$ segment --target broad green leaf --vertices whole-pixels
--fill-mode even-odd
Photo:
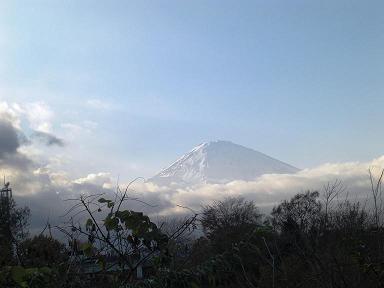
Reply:
[[[80,245],[80,248],[83,252],[85,256],[90,257],[92,254],[92,248],[93,248],[91,243],[87,242],[88,243],[84,243]]]
[[[116,230],[118,226],[119,221],[118,220],[116,217],[112,218],[109,215],[104,221],[105,228],[109,231],[112,230]]]
[[[104,198],[102,198],[98,199],[99,204],[100,203],[104,203],[111,202],[111,200],[108,200]]]

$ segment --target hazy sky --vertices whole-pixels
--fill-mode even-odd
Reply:
[[[105,171],[128,178],[151,175],[197,144],[208,140],[225,139],[260,151],[301,168],[312,167],[326,162],[365,161],[384,154],[383,117],[384,95],[384,1],[292,1],[227,1],[221,0],[125,1],[28,1],[2,0],[0,6],[0,100],[24,115],[20,124],[27,136],[39,131],[62,139],[66,145],[49,145],[42,150],[29,148],[28,155],[59,159],[60,165],[78,177],[91,173]]]

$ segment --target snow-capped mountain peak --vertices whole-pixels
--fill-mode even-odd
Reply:
[[[200,144],[181,157],[167,168],[163,170],[148,181],[162,185],[174,183],[182,185],[187,184],[212,183],[224,183],[236,180],[253,180],[264,174],[273,173],[294,173],[299,170],[292,166],[256,151],[228,141],[213,141]]]

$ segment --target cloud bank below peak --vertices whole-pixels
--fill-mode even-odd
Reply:
[[[142,211],[152,216],[161,215],[174,215],[190,213],[189,209],[181,208],[186,207],[198,212],[203,205],[232,196],[241,196],[248,200],[254,200],[264,213],[268,213],[273,206],[286,199],[290,198],[297,193],[303,192],[307,190],[316,190],[321,192],[326,184],[338,180],[342,182],[351,200],[357,200],[364,201],[369,198],[370,189],[369,168],[376,177],[384,166],[384,156],[365,162],[327,163],[310,169],[305,169],[294,174],[265,174],[252,181],[237,180],[224,184],[201,184],[184,187],[168,185],[160,186],[150,182],[138,181],[131,185],[128,190],[128,200],[126,204],[129,209]],[[20,173],[15,180],[15,194],[20,195],[22,200],[30,206],[32,213],[36,218],[35,227],[44,222],[47,218],[54,219],[64,214],[68,206],[63,200],[91,194],[104,193],[105,197],[112,198],[116,190],[116,179],[109,172],[96,172],[77,179],[72,179],[65,173],[60,173],[47,169],[34,170],[27,177],[24,173]],[[120,187],[125,189],[125,184],[121,182]],[[19,193],[19,191],[29,191],[29,193]]]
[[[180,206],[188,207],[195,210],[199,210],[202,206],[217,200],[223,199],[230,196],[240,196],[253,201],[266,212],[281,201],[289,198],[298,193],[308,190],[316,190],[321,192],[327,184],[337,180],[341,181],[347,192],[350,199],[364,201],[369,197],[370,189],[369,169],[376,178],[384,167],[384,155],[371,161],[362,162],[328,163],[312,168],[305,169],[293,174],[265,174],[252,181],[238,180],[223,184],[211,184],[207,183],[187,186],[182,187],[178,185],[157,185],[151,182],[137,183],[132,186],[132,195],[152,204],[160,206],[158,210],[162,214],[185,213],[185,209],[181,208]],[[157,200],[162,199],[167,201],[156,203],[155,196]],[[161,207],[165,202],[166,206]]]

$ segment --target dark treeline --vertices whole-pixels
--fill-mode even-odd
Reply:
[[[133,200],[127,197],[127,190],[118,192],[113,199],[106,199],[101,195],[83,196],[76,200],[68,213],[68,221],[59,227],[47,226],[43,233],[30,239],[24,231],[28,209],[17,209],[14,204],[7,210],[2,205],[1,216],[1,254],[0,287],[7,287],[210,287],[321,287],[325,288],[342,287],[384,287],[384,234],[382,218],[381,176],[378,180],[371,179],[371,197],[363,202],[348,200],[348,194],[339,180],[329,184],[321,192],[311,191],[300,193],[275,206],[269,215],[262,215],[254,202],[238,198],[228,198],[204,207],[200,213],[191,212],[191,216],[180,220],[168,220],[155,224],[145,215],[139,212],[123,209],[125,203]],[[54,239],[50,233],[52,229],[58,229],[66,236],[68,243],[64,244]]]

